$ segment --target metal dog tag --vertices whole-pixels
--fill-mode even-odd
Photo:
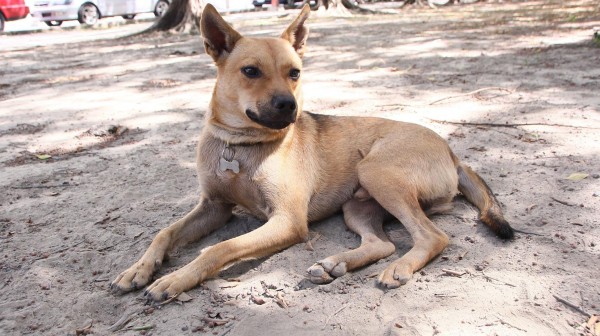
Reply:
[[[219,169],[223,172],[227,172],[225,171],[230,170],[234,173],[239,173],[239,162],[236,160],[229,161],[222,157],[221,156],[219,163]]]

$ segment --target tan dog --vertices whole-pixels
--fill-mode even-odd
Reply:
[[[481,178],[467,166],[460,163],[443,139],[426,128],[413,124],[374,118],[336,117],[302,112],[301,61],[308,33],[305,23],[310,11],[307,5],[279,38],[244,38],[224,21],[212,5],[207,5],[200,21],[206,51],[217,65],[218,76],[197,151],[197,165],[202,193],[198,205],[182,219],[160,231],[139,261],[118,276],[111,285],[114,290],[126,292],[146,285],[169,251],[179,245],[198,240],[224,224],[231,217],[234,206],[239,206],[267,223],[251,232],[204,249],[196,259],[180,269],[157,280],[147,289],[146,294],[151,300],[163,300],[193,288],[225,267],[241,260],[266,256],[308,239],[308,222],[320,220],[342,210],[347,227],[361,236],[361,247],[323,259],[308,269],[309,279],[316,283],[327,283],[349,271],[391,255],[396,248],[381,229],[385,218],[391,215],[401,221],[415,241],[412,249],[382,272],[377,281],[383,287],[394,288],[406,283],[416,271],[424,266],[448,245],[448,237],[429,220],[426,214],[448,209],[453,198],[459,191],[481,211],[480,219],[502,238],[511,238],[514,232],[503,217],[499,203]]]

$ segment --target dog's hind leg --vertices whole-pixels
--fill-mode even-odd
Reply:
[[[385,234],[382,227],[384,219],[387,213],[365,190],[361,188],[354,197],[343,205],[344,218],[347,226],[361,237],[361,244],[358,248],[331,256],[319,261],[308,269],[308,276],[311,282],[320,284],[324,283],[328,283],[343,275],[348,271],[364,266],[391,255],[395,250],[395,245],[391,242]]]
[[[415,180],[411,169],[404,170],[391,167],[383,168],[379,162],[362,164],[359,168],[360,182],[383,208],[389,212],[401,222],[409,232],[414,242],[413,247],[403,256],[387,267],[379,276],[378,283],[382,286],[388,288],[395,288],[404,284],[411,278],[413,273],[424,266],[448,245],[448,237],[429,220],[419,204],[416,188],[413,184]]]
[[[115,280],[110,284],[111,289],[115,292],[123,293],[140,288],[148,283],[153,273],[159,268],[168,252],[178,246],[200,239],[221,226],[231,217],[232,205],[226,204],[210,200],[204,197],[201,197],[199,204],[189,213],[183,218],[177,221],[159,232],[153,240],[150,246],[141,258],[128,269],[119,274]]]

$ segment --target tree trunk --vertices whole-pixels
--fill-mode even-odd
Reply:
[[[190,32],[198,29],[203,8],[205,4],[205,0],[173,0],[170,5],[167,11],[150,29],[153,30],[165,31],[172,30],[179,32]]]
[[[319,15],[334,16],[350,16],[352,15],[348,9],[344,5],[342,0],[318,0],[318,8],[317,12]]]

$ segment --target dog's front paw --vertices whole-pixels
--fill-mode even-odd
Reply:
[[[162,277],[149,286],[143,295],[150,301],[161,302],[176,296],[196,286],[200,281],[195,272],[188,272],[184,268]]]
[[[346,274],[347,270],[346,263],[344,262],[338,262],[329,258],[327,258],[316,263],[307,270],[309,279],[312,283],[319,284],[324,284],[332,282],[336,278]]]
[[[117,277],[110,285],[111,290],[116,293],[125,293],[134,290],[140,289],[148,283],[157,266],[157,262],[152,263],[140,261],[138,261],[128,269],[121,273]]]
[[[377,280],[378,285],[383,288],[390,289],[397,288],[407,283],[412,277],[413,272],[408,265],[393,263],[384,270],[379,276]]]

